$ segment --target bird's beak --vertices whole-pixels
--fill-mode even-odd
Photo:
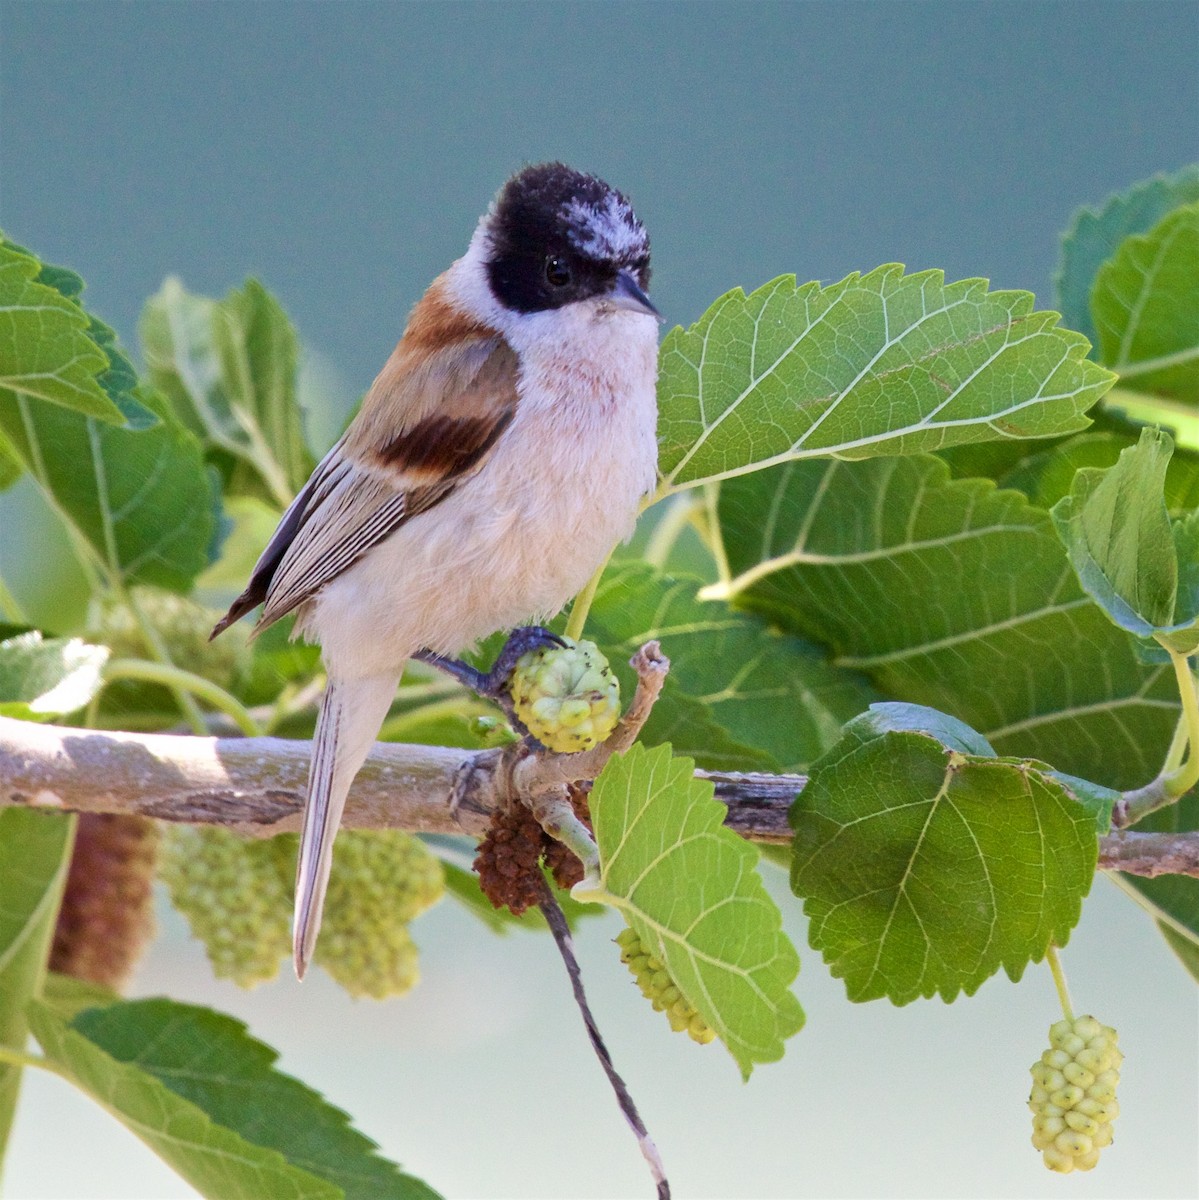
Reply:
[[[628,270],[620,270],[608,298],[613,307],[651,315],[659,320],[663,319],[659,311],[653,304]]]

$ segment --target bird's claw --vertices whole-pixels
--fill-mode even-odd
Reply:
[[[517,715],[509,688],[511,677],[519,659],[531,651],[545,648],[565,646],[565,642],[560,636],[541,626],[527,626],[515,629],[508,637],[489,671],[484,672],[460,660],[425,650],[418,651],[414,657],[447,673],[481,697],[493,701],[503,710],[510,724],[533,750],[544,750],[543,746],[529,731]]]

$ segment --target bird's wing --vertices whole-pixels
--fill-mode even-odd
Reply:
[[[405,522],[438,503],[480,467],[517,411],[518,359],[506,341],[496,332],[475,326],[476,335],[451,338],[439,349],[412,343],[416,313],[409,330],[366,397],[360,415],[320,464],[292,503],[259,560],[246,588],[213,631],[214,636],[262,602],[259,630],[291,612]]]

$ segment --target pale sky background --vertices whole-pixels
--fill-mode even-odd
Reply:
[[[133,346],[140,303],[172,272],[194,290],[220,294],[253,272],[278,294],[345,404],[367,387],[428,280],[464,250],[477,217],[504,178],[523,163],[555,156],[602,175],[631,195],[655,242],[653,296],[671,322],[690,323],[722,291],[789,272],[828,282],[891,260],[1033,290],[1049,308],[1058,237],[1074,208],[1199,156],[1198,7],[1195,3],[200,3],[4,3],[0,4],[0,222],[11,237],[86,277],[88,303]],[[1126,1056],[1115,1142],[1090,1176],[1051,1177],[1029,1144],[1028,1072],[1057,1013],[1047,969],[1032,967],[1022,985],[994,979],[972,1001],[852,1006],[807,945],[799,907],[772,878],[805,963],[797,987],[809,1020],[782,1063],[760,1068],[744,1087],[729,1056],[668,1035],[615,958],[613,920],[593,921],[580,937],[585,972],[612,1049],[658,1141],[680,1197],[1183,1197],[1197,1194],[1196,990],[1144,916],[1100,879],[1065,958],[1078,1007],[1118,1026]],[[593,1060],[549,941],[525,935],[497,940],[448,902],[415,925],[426,981],[408,999],[353,1004],[321,975],[300,987],[288,977],[248,995],[211,979],[201,952],[170,915],[136,987],[232,1010],[282,1052],[282,1065],[350,1111],[387,1152],[450,1197],[641,1197],[651,1194],[643,1166]],[[11,1198],[183,1197],[190,1191],[105,1114],[52,1078],[28,1079],[2,1194]],[[0,568],[45,553],[36,511],[20,489],[0,510]],[[318,451],[331,441],[338,416],[326,411],[310,422]],[[48,586],[26,598],[49,613]]]

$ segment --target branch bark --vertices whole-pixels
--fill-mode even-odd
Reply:
[[[115,733],[41,725],[0,717],[0,806],[21,805],[88,812],[133,813],[170,821],[222,824],[259,837],[298,829],[307,777],[310,743],[272,738],[207,738],[158,734]],[[351,788],[343,823],[350,828],[401,828],[416,832],[483,834],[493,809],[511,798],[514,773],[524,789],[550,788],[578,771],[580,764],[551,755],[541,759],[519,758],[501,750],[474,751],[423,745],[378,744]],[[779,844],[789,841],[788,808],[807,782],[804,775],[741,774],[697,771],[696,776],[713,781],[717,796],[729,807],[727,825],[748,839]],[[1177,874],[1199,877],[1199,832],[1146,833],[1124,830],[1100,839],[1099,868],[1143,876]],[[587,771],[597,773],[608,755],[590,751]]]

